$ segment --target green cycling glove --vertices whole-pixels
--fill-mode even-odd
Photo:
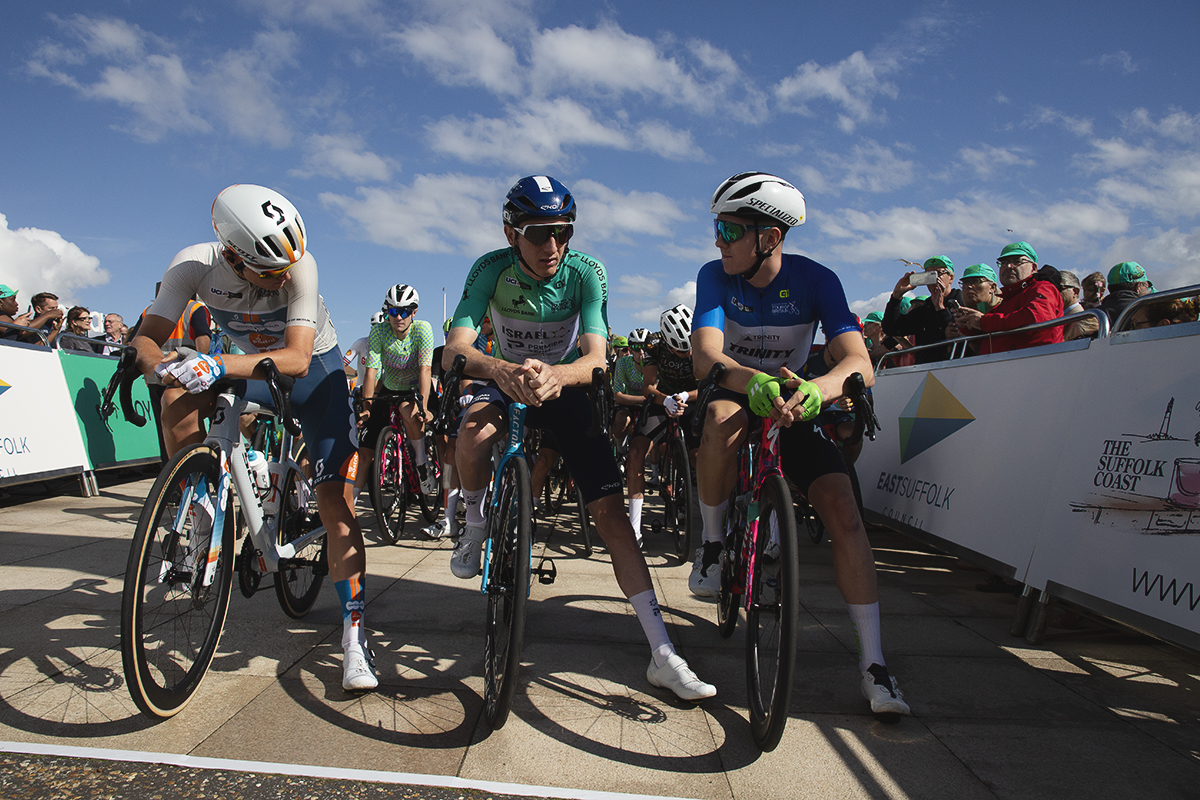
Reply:
[[[816,418],[820,412],[823,404],[823,399],[819,389],[816,384],[808,381],[801,380],[799,386],[795,389],[795,393],[801,393],[806,395],[800,405],[801,421],[809,422]]]
[[[751,410],[760,417],[765,417],[769,416],[773,407],[773,400],[780,395],[783,382],[780,378],[776,378],[763,373],[756,373],[746,385],[746,392]]]

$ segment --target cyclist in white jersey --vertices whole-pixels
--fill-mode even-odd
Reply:
[[[318,291],[316,262],[307,248],[307,232],[296,208],[279,193],[264,187],[241,183],[222,190],[212,205],[212,220],[219,241],[191,246],[179,252],[164,276],[159,293],[134,341],[142,374],[157,374],[167,383],[187,387],[188,393],[162,422],[183,446],[203,442],[205,435],[200,424],[213,410],[217,396],[212,384],[223,377],[245,382],[244,396],[269,408],[271,402],[258,363],[268,355],[282,373],[296,378],[291,403],[312,458],[318,510],[327,532],[328,564],[343,609],[343,688],[352,691],[374,689],[378,684],[363,622],[365,553],[361,530],[354,515],[351,488],[357,465],[357,443],[352,410],[335,331]],[[223,330],[245,353],[211,356],[185,350],[173,359],[160,351],[188,300],[202,298]]]
[[[781,469],[805,494],[829,530],[836,580],[847,606],[859,648],[860,686],[874,713],[890,718],[911,713],[883,660],[875,562],[843,459],[833,443],[819,435],[812,423],[824,404],[840,400],[846,379],[857,371],[870,387],[874,376],[862,334],[835,273],[808,258],[781,252],[787,229],[805,222],[805,203],[801,192],[784,180],[765,173],[741,173],[726,180],[716,191],[710,204],[720,259],[706,264],[699,273],[692,336],[695,375],[704,377],[716,361],[728,368],[708,407],[697,462],[697,474],[704,543],[698,552],[689,585],[696,595],[715,594],[724,555],[721,519],[734,482],[736,449],[747,434],[750,410],[781,422]],[[809,382],[798,379],[819,323],[837,364],[826,374]],[[793,395],[786,400],[772,378],[784,378]]]

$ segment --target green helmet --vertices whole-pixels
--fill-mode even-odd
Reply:
[[[449,318],[445,320],[443,327],[443,333],[448,334],[453,320]]]

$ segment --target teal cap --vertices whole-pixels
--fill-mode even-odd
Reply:
[[[906,314],[910,310],[912,302],[912,298],[906,296],[902,296],[899,301],[900,305],[900,314]]]
[[[864,319],[864,323],[877,323],[882,324],[883,318],[883,312],[875,311],[868,314]]]
[[[1116,284],[1142,282],[1150,283],[1150,289],[1154,288],[1153,284],[1147,277],[1145,269],[1136,262],[1128,261],[1113,265],[1108,274],[1108,282],[1110,286]]]
[[[7,285],[4,284],[0,284],[0,298],[6,298],[17,294],[17,290],[11,288]]]
[[[976,264],[967,268],[964,272],[962,278],[965,279],[973,277],[982,277],[997,285],[999,282],[994,268],[985,264]]]
[[[938,255],[930,258],[925,261],[923,265],[924,270],[929,271],[935,269],[944,269],[948,271],[952,274],[954,273],[954,265],[950,258],[944,255]]]
[[[1038,261],[1037,255],[1033,248],[1026,242],[1022,241],[1006,245],[998,258],[1002,259],[1009,256],[1019,256],[1023,255],[1027,257],[1036,264]]]

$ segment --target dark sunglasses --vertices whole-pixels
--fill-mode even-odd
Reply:
[[[402,320],[407,319],[415,314],[417,309],[415,307],[390,307],[386,309],[386,315],[393,317],[398,317]]]
[[[742,238],[750,231],[773,227],[774,226],[752,225],[746,225],[719,219],[714,219],[714,228],[715,236],[727,244],[732,243]]]
[[[538,224],[532,224],[521,227],[514,227],[515,230],[534,246],[539,247],[543,245],[553,236],[559,246],[567,244],[573,235],[573,223]]]

